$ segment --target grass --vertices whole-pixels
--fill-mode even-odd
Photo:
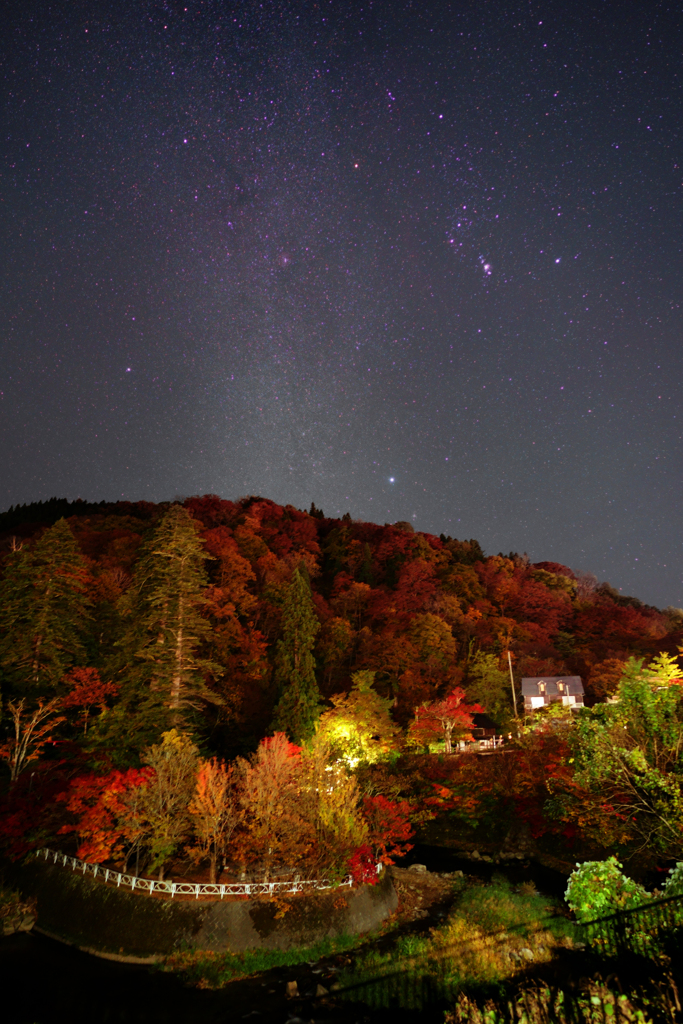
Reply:
[[[427,936],[407,936],[400,938],[390,952],[373,950],[356,960],[354,967],[339,978],[341,986],[355,984],[398,971],[439,975],[449,988],[464,985],[491,985],[505,981],[532,963],[541,963],[552,959],[556,947],[573,945],[574,924],[561,914],[558,903],[536,893],[531,887],[523,885],[515,889],[504,877],[494,876],[490,884],[468,884],[462,890],[447,920]]]
[[[201,988],[219,988],[233,981],[275,968],[316,962],[322,958],[345,952],[359,946],[365,939],[358,936],[342,935],[332,938],[327,938],[309,946],[285,950],[255,949],[237,953],[197,951],[188,950],[175,953],[166,959],[162,969],[180,974],[186,984]]]
[[[587,978],[571,991],[551,989],[544,983],[524,976],[527,967],[550,961],[563,948],[574,946],[576,929],[559,902],[538,894],[529,883],[515,887],[502,876],[495,876],[488,885],[475,880],[459,882],[456,901],[446,921],[428,934],[405,934],[390,942],[398,923],[387,923],[372,936],[343,936],[287,951],[255,949],[241,953],[180,952],[167,959],[164,969],[178,972],[186,983],[202,988],[218,988],[233,981],[275,968],[315,962],[342,953],[352,953],[355,963],[337,976],[341,996],[377,1007],[399,1006],[420,1011],[424,1008],[420,985],[410,986],[411,979],[430,975],[452,1007],[445,1017],[445,1024],[601,1024],[611,1020],[643,1024],[675,1019],[667,983],[653,978],[649,988],[633,980],[633,992],[625,979],[624,992],[599,976]],[[395,974],[399,977],[398,987],[390,981]],[[375,947],[380,935],[382,949]]]
[[[253,949],[239,953],[186,950],[170,955],[162,969],[178,973],[187,984],[202,988],[219,988],[233,981],[275,968],[313,962],[344,952],[357,951],[354,965],[339,977],[340,986],[357,984],[403,968],[420,972],[438,970],[450,985],[498,983],[509,978],[532,962],[551,960],[555,947],[572,945],[573,923],[559,914],[559,904],[524,885],[514,888],[503,876],[495,876],[488,886],[476,881],[462,884],[455,905],[446,921],[427,935],[403,935],[387,949],[386,937],[398,926],[396,922],[388,922],[373,936],[342,936],[326,939],[312,945],[288,950]],[[382,951],[371,947],[380,934],[384,939]]]
[[[4,886],[0,885],[0,919],[22,917],[28,914],[35,915],[35,899],[26,899],[17,891],[12,890]]]

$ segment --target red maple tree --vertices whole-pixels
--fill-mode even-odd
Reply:
[[[99,707],[101,713],[106,710],[108,698],[115,697],[120,693],[118,684],[111,682],[102,682],[98,670],[94,668],[74,668],[65,677],[65,681],[73,687],[62,700],[62,707],[66,709],[71,708],[82,708],[81,717],[84,727],[84,736],[87,732],[88,720],[93,706]]]
[[[465,691],[456,686],[448,696],[416,709],[415,718],[410,727],[409,732],[412,738],[422,743],[443,736],[445,753],[451,753],[453,735],[461,736],[469,735],[474,724],[472,714],[482,713],[486,710],[478,704],[468,705],[465,701]]]

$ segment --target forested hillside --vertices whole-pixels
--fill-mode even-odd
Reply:
[[[275,827],[265,810],[254,811],[263,780],[279,778],[301,814],[301,792],[328,799],[321,772],[336,771],[337,810],[316,804],[281,841],[281,850],[301,849],[311,865],[331,865],[325,850],[345,851],[337,867],[399,847],[408,837],[408,805],[388,798],[412,794],[412,816],[440,810],[472,816],[498,786],[501,807],[510,804],[513,782],[487,779],[485,770],[433,798],[419,781],[408,793],[402,783],[356,781],[347,771],[410,750],[426,749],[425,716],[415,723],[417,709],[429,708],[443,739],[468,732],[472,713],[483,708],[501,733],[516,732],[518,748],[504,764],[519,766],[518,804],[538,825],[547,802],[547,756],[569,787],[570,741],[556,732],[524,741],[513,719],[508,650],[517,689],[522,675],[580,675],[590,704],[601,705],[628,677],[650,687],[639,665],[656,661],[667,686],[680,675],[675,658],[683,637],[683,611],[657,610],[554,561],[531,564],[524,555],[485,555],[478,542],[416,532],[409,523],[383,524],[328,518],[313,505],[308,512],[253,496],[234,502],[206,495],[168,504],[51,502],[12,509],[0,517],[0,663],[3,717],[2,757],[8,770],[5,829],[17,851],[77,829],[82,851],[102,861],[116,850],[146,849],[147,862],[162,866],[190,833],[191,807],[206,810],[219,790],[225,807],[242,808],[230,827],[242,840],[243,860],[253,859]],[[164,823],[147,808],[146,833],[130,809],[134,789],[153,797],[151,780],[163,789]],[[200,848],[216,857],[217,844],[196,828]],[[347,767],[332,757],[343,733]],[[360,816],[342,826],[343,808],[356,807]],[[342,815],[325,840],[320,822]],[[574,813],[552,811],[563,829]],[[679,717],[678,685],[669,714]],[[176,809],[169,793],[185,793]]]
[[[125,759],[180,715],[212,749],[226,757],[252,749],[269,729],[282,688],[277,655],[287,590],[298,567],[310,589],[315,615],[307,627],[312,633],[315,680],[323,699],[349,689],[352,672],[374,670],[376,690],[393,700],[395,722],[405,727],[418,706],[460,685],[505,725],[509,693],[501,653],[512,650],[514,675],[573,674],[582,676],[590,703],[612,693],[629,655],[651,658],[661,650],[674,654],[683,637],[683,613],[675,609],[660,611],[558,563],[530,564],[525,555],[485,555],[478,542],[415,532],[408,522],[382,525],[327,517],[313,505],[308,513],[255,496],[235,502],[209,496],[186,499],[181,506],[121,502],[102,506],[54,501],[10,510],[1,517],[0,661],[3,697],[63,694],[81,669],[93,669],[109,690],[106,737]],[[186,514],[169,525],[168,512],[182,508]]]

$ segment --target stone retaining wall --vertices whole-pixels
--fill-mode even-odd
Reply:
[[[5,874],[24,892],[38,897],[37,927],[48,935],[100,955],[142,962],[160,959],[180,948],[238,952],[253,948],[284,949],[309,945],[321,939],[344,934],[360,934],[373,930],[397,908],[397,896],[389,875],[385,872],[376,885],[307,894],[288,895],[277,899],[240,899],[217,901],[170,900],[122,890],[34,858],[22,866],[12,865]]]

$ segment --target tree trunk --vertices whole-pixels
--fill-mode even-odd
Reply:
[[[175,671],[173,675],[172,681],[170,705],[171,709],[177,710],[180,706],[183,653],[183,603],[181,598],[179,605],[179,623],[177,635],[175,661]]]
[[[40,666],[39,657],[43,636],[38,634],[34,647],[34,655],[32,665],[32,676],[34,684],[39,682],[39,670]]]

